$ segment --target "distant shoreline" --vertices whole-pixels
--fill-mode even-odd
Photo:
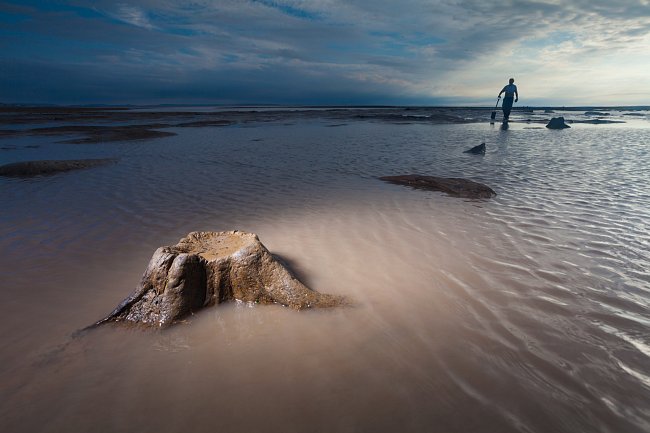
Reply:
[[[6,112],[27,111],[35,109],[53,111],[79,110],[84,111],[107,111],[153,109],[186,108],[206,108],[213,107],[217,108],[250,109],[258,108],[295,109],[450,109],[477,110],[494,109],[494,106],[454,105],[309,105],[257,104],[144,104],[140,105],[130,104],[86,104],[82,105],[70,104],[44,104],[0,103],[0,112]],[[650,109],[650,105],[611,105],[547,106],[514,106],[513,111],[540,110],[578,111],[605,110],[645,111]]]
[[[180,128],[215,127],[226,127],[277,122],[284,123],[298,121],[322,121],[329,122],[328,126],[340,126],[355,122],[377,122],[391,124],[465,124],[489,122],[494,107],[457,107],[325,106],[152,106],[107,107],[43,106],[5,106],[0,106],[0,138],[7,139],[24,136],[48,136],[61,143],[80,144],[151,139],[176,136]],[[512,122],[546,125],[553,116],[567,116],[567,123],[600,124],[626,123],[634,117],[644,121],[650,118],[648,111],[641,107],[536,107],[523,106],[514,108]],[[4,146],[1,150],[11,150],[11,147]],[[643,122],[644,127],[648,127],[648,122]]]

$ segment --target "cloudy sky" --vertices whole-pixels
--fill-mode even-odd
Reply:
[[[219,103],[491,105],[511,75],[520,89],[520,105],[650,105],[650,0],[293,0],[205,0],[47,1],[0,1],[0,102],[85,103]]]

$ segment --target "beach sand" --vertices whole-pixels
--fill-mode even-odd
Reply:
[[[345,432],[645,432],[650,428],[650,255],[650,183],[648,179],[650,128],[646,111],[608,110],[610,120],[626,120],[619,124],[589,124],[585,111],[513,112],[507,132],[489,123],[489,109],[405,109],[199,108],[165,110],[23,109],[2,112],[0,165],[29,160],[118,159],[117,163],[47,176],[0,179],[0,318],[0,402],[0,432],[40,431]],[[208,308],[163,332],[110,326],[74,337],[76,331],[104,317],[136,287],[156,247],[173,244],[191,231],[236,230],[254,232],[271,252],[282,258],[309,288],[354,299],[354,307],[299,312],[280,306],[233,302]],[[466,178],[490,186],[497,197],[474,200],[384,183],[378,177],[408,174]],[[161,131],[156,136],[93,140],[90,131],[124,129]],[[566,130],[531,129],[560,114],[575,122]],[[485,156],[462,153],[485,141]]]

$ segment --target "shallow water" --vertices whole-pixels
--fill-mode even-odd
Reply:
[[[34,159],[121,158],[115,165],[31,179],[0,179],[0,342],[0,431],[306,432],[402,431],[406,432],[642,432],[650,430],[650,125],[645,117],[614,125],[576,125],[566,130],[529,129],[532,124],[513,122],[507,132],[489,123],[453,124],[395,124],[383,121],[288,118],[221,128],[177,128],[178,136],[142,141],[76,145],[59,143],[50,137],[22,137],[0,140],[0,163]],[[297,312],[278,306],[256,306],[234,303],[205,310],[172,329],[155,333],[109,326],[73,339],[72,333],[104,316],[136,286],[155,248],[174,243],[191,230],[231,230],[255,231],[268,249],[284,258],[307,285],[320,291],[348,295],[357,306],[335,310]],[[475,202],[383,183],[376,177],[409,173],[468,178],[491,185],[498,197]],[[483,157],[461,152],[484,141],[488,150]]]

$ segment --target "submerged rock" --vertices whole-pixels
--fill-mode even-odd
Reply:
[[[157,124],[117,125],[71,125],[36,128],[24,131],[23,134],[36,135],[53,136],[82,135],[82,138],[68,139],[63,141],[64,143],[77,144],[85,144],[118,141],[124,141],[141,140],[172,136],[177,134],[169,131],[160,131],[156,129],[169,127],[169,125],[162,123]]]
[[[444,192],[452,196],[466,198],[489,198],[496,196],[496,192],[486,185],[466,179],[458,178],[448,178],[410,174],[411,175],[390,176],[380,177],[379,179],[390,183],[407,186],[418,189]]]
[[[582,120],[574,121],[574,123],[593,124],[615,124],[626,123],[625,121],[617,120],[596,119],[593,119],[589,120]]]
[[[546,126],[547,128],[552,129],[559,129],[570,128],[570,126],[565,123],[565,121],[564,117],[560,116],[561,117],[556,117],[552,118]]]
[[[126,322],[142,324],[149,326],[168,326],[205,307],[232,300],[265,304],[280,304],[298,310],[309,308],[340,306],[345,303],[344,298],[316,292],[306,287],[272,256],[255,234],[237,231],[223,232],[191,232],[175,245],[158,248],[151,259],[139,285],[133,293],[118,305],[112,313],[92,326],[110,322]]]
[[[74,170],[82,169],[104,165],[116,162],[116,159],[84,159],[82,160],[47,160],[29,161],[13,163],[0,166],[0,176],[13,177],[30,177],[42,175],[47,175]]]
[[[485,154],[486,150],[486,146],[485,143],[481,143],[480,145],[475,146],[472,148],[468,150],[466,150],[462,153],[479,154]]]
[[[203,120],[187,122],[179,123],[174,126],[181,127],[198,127],[217,126],[221,127],[234,125],[236,122],[228,120],[220,119],[213,119],[209,120]]]

